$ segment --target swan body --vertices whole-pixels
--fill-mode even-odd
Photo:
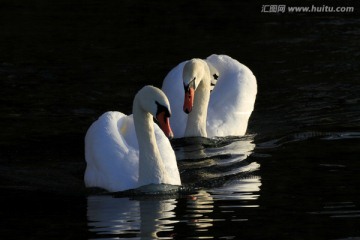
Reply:
[[[170,121],[175,138],[197,136],[203,137],[240,136],[245,135],[248,125],[248,121],[253,110],[257,92],[257,83],[255,77],[250,69],[236,60],[226,55],[217,55],[213,54],[205,60],[197,59],[182,62],[170,71],[165,78],[163,82],[162,89],[168,98],[172,109],[172,117]]]
[[[121,191],[138,188],[142,186],[153,184],[160,184],[181,185],[181,182],[174,152],[167,137],[172,137],[172,132],[169,124],[170,110],[170,105],[165,95],[161,90],[151,86],[146,86],[139,91],[136,95],[133,104],[133,115],[126,116],[125,114],[113,111],[104,113],[99,119],[92,124],[88,130],[85,137],[85,157],[87,164],[84,178],[86,187],[98,187],[103,188],[111,192]],[[161,128],[153,122],[153,116],[156,117]]]

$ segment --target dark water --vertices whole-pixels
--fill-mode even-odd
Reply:
[[[101,239],[142,238],[185,239],[360,239],[360,161],[360,73],[360,22],[358,12],[345,14],[336,13],[280,14],[261,13],[262,3],[238,3],[210,1],[206,2],[174,1],[170,3],[139,1],[104,2],[92,0],[87,2],[0,1],[0,127],[0,189],[1,193],[0,222],[0,239]],[[83,152],[83,139],[88,126],[103,112],[114,109],[130,114],[133,95],[146,83],[160,87],[163,79],[169,70],[181,61],[195,57],[204,58],[213,53],[228,54],[248,66],[258,79],[258,93],[255,109],[249,123],[248,134],[243,137],[212,139],[185,139],[172,141],[177,156],[184,188],[179,194],[167,196],[122,196],[100,195],[84,188],[82,177],[85,167]],[[340,5],[356,6],[353,1],[346,1]]]

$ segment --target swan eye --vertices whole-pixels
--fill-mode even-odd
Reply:
[[[184,82],[184,88],[185,92],[189,92],[190,91],[190,87],[191,88],[195,89],[196,88],[196,84],[195,83],[196,77],[194,77],[189,83],[189,85],[188,83],[186,86]]]
[[[164,116],[165,118],[169,118],[171,115],[167,107],[163,106],[163,105],[156,101],[155,102],[157,106],[157,110],[156,115],[158,115],[163,112],[165,112]]]

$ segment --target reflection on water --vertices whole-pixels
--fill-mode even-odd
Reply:
[[[332,218],[360,218],[360,210],[358,210],[357,205],[353,202],[327,202],[321,211],[312,212],[309,214],[322,215],[326,215]]]
[[[104,196],[89,196],[87,200],[87,213],[89,230],[93,239],[127,238],[142,239],[170,239],[185,236],[198,239],[211,239],[215,237],[230,237],[231,232],[226,233],[218,233],[217,228],[217,224],[223,224],[227,222],[240,222],[248,220],[239,214],[239,208],[254,207],[259,207],[254,203],[258,198],[261,184],[259,178],[252,179],[233,181],[220,188],[213,189],[210,191],[200,190],[192,194],[188,194],[175,199],[162,199],[142,197],[141,199],[117,198],[108,195]]]
[[[220,186],[232,179],[246,178],[252,175],[258,170],[260,169],[260,164],[252,159],[249,159],[255,148],[254,135],[249,135],[242,137],[227,137],[210,139],[202,138],[186,138],[173,141],[173,146],[178,160],[178,164],[181,172],[182,183],[194,187],[213,187]]]
[[[312,139],[334,140],[356,139],[360,139],[360,132],[316,132],[313,131],[309,132],[302,132],[290,134],[286,136],[284,136],[259,143],[257,145],[257,149],[276,148],[289,143],[301,141],[304,141]]]
[[[87,208],[88,224],[90,231],[96,233],[96,238],[100,239],[117,236],[118,237],[138,237],[142,239],[150,239],[159,237],[157,232],[169,232],[169,236],[173,230],[172,225],[178,221],[172,219],[175,217],[174,209],[176,205],[176,199],[158,200],[153,200],[149,199],[141,200],[132,200],[128,198],[115,198],[111,196],[89,196]]]
[[[231,155],[232,157],[236,157],[235,161],[240,161],[246,159],[252,152],[255,146],[254,142],[254,135],[247,135],[243,137],[219,137],[210,139],[206,138],[197,138],[199,137],[185,138],[177,139],[173,140],[173,146],[176,153],[177,160],[183,160],[190,159],[193,161],[194,159],[209,158],[215,156],[222,156]],[[231,163],[231,159],[229,158],[227,163]],[[226,160],[221,163],[226,165]]]
[[[211,189],[211,193],[213,194],[216,199],[231,200],[257,200],[259,196],[261,184],[260,177],[254,176],[255,177],[245,179],[235,180],[225,183],[222,187]],[[245,204],[244,207],[258,207],[258,205],[253,205]]]
[[[237,213],[240,208],[260,207],[257,201],[260,194],[261,178],[257,175],[260,165],[253,160],[248,160],[255,147],[253,135],[238,137],[208,139],[202,138],[180,139],[173,142],[177,156],[194,157],[178,161],[184,188],[180,193],[178,198],[153,197],[140,196],[132,198],[115,198],[111,196],[89,196],[87,210],[89,231],[95,234],[92,238],[108,238],[112,237],[150,239],[155,238],[166,239],[176,237],[183,238],[180,236],[207,239],[224,235],[217,232],[217,225],[228,222],[248,221]]]
[[[185,215],[182,216],[186,221],[188,227],[191,232],[206,232],[204,233],[197,233],[203,236],[201,238],[212,238],[212,236],[205,236],[209,230],[209,228],[213,227],[213,222],[216,220],[211,217],[211,213],[213,213],[214,209],[214,201],[211,195],[205,191],[199,191],[198,193],[187,196]]]

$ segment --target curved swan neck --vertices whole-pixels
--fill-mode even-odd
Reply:
[[[139,99],[135,98],[133,105],[133,114],[135,129],[139,147],[139,174],[138,185],[141,186],[154,183],[158,183],[157,184],[166,182],[167,175],[157,144],[154,131],[154,125],[151,114],[141,108]]]
[[[204,73],[197,88],[196,88],[194,100],[194,105],[192,111],[188,114],[188,118],[184,136],[187,137],[196,136],[207,137],[206,124],[207,114],[209,101],[210,97],[210,93],[211,81],[209,68],[205,62],[203,65],[204,69]]]

